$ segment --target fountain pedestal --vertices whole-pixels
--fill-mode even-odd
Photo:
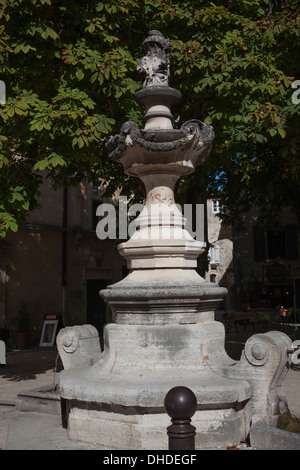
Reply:
[[[168,86],[169,65],[168,60],[169,42],[158,31],[152,31],[143,44],[146,55],[137,64],[148,74],[143,89],[137,93],[137,100],[146,107],[145,126],[141,131],[133,122],[126,122],[118,135],[110,138],[107,147],[110,157],[119,161],[127,174],[140,179],[144,184],[147,196],[144,209],[136,221],[137,229],[128,241],[119,245],[118,250],[126,258],[130,274],[124,279],[100,292],[116,316],[116,323],[107,325],[104,330],[104,351],[100,353],[96,331],[86,326],[61,329],[57,339],[58,348],[65,368],[60,374],[60,392],[69,409],[68,426],[70,438],[118,449],[167,449],[167,428],[171,421],[164,409],[164,397],[171,388],[182,385],[192,389],[197,399],[197,409],[193,417],[193,425],[197,428],[196,448],[213,448],[232,444],[247,436],[252,421],[266,415],[272,419],[278,402],[274,375],[281,376],[285,370],[284,351],[291,345],[285,335],[259,338],[248,347],[238,364],[228,357],[224,348],[224,326],[214,320],[214,312],[227,290],[202,279],[196,272],[197,258],[205,248],[205,242],[193,239],[186,228],[185,219],[175,203],[174,188],[179,178],[190,173],[208,157],[214,136],[211,126],[196,120],[187,122],[179,129],[173,129],[171,107],[180,97],[180,93]],[[260,402],[256,403],[252,398],[260,394]]]

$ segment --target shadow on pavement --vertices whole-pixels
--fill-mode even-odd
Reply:
[[[37,375],[42,374],[49,370],[60,372],[63,368],[61,360],[56,349],[53,350],[19,351],[15,353],[8,353],[6,360],[6,366],[0,368],[0,378],[2,377],[7,380],[19,382],[20,381],[36,379]]]

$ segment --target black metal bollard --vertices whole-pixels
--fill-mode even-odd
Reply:
[[[193,392],[188,387],[178,386],[173,388],[166,394],[164,404],[166,412],[171,418],[172,424],[167,428],[169,439],[169,450],[195,450],[195,440],[196,428],[191,424],[191,418],[195,413],[197,406],[197,400]]]

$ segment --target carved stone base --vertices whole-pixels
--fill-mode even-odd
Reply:
[[[110,412],[93,409],[86,409],[83,403],[73,403],[71,407],[71,412],[69,418],[69,439],[107,447],[107,449],[152,450],[168,450],[167,428],[171,422],[169,416],[165,413],[155,413],[146,415]],[[243,412],[230,408],[215,410],[197,411],[193,417],[192,423],[196,428],[195,449],[213,449],[220,448],[224,449],[232,443],[239,442],[241,435],[245,435]]]
[[[65,370],[60,373],[60,394],[67,402],[70,410],[68,427],[70,439],[80,440],[119,449],[167,449],[166,428],[170,423],[170,419],[164,410],[164,397],[173,386],[183,385],[192,389],[197,398],[197,411],[193,418],[193,425],[197,426],[197,448],[208,448],[212,446],[235,442],[241,436],[245,439],[248,428],[244,418],[244,408],[251,396],[251,390],[247,380],[229,379],[214,372],[211,367],[218,361],[233,367],[234,363],[227,355],[221,346],[224,335],[223,324],[213,321],[205,321],[194,324],[178,325],[126,325],[110,324],[105,327],[105,349],[95,366]],[[64,362],[64,336],[63,329],[59,334],[58,342],[61,356]]]
[[[68,426],[70,438],[118,449],[167,449],[166,428],[171,422],[163,407],[165,394],[174,386],[183,385],[189,387],[197,396],[197,411],[191,422],[197,428],[196,448],[214,448],[230,445],[246,438],[252,424],[261,420],[274,425],[285,399],[280,387],[288,367],[288,350],[291,346],[291,341],[285,334],[278,332],[254,335],[247,342],[240,361],[235,361],[228,357],[224,349],[224,326],[217,321],[203,321],[194,324],[128,325],[111,324],[106,326],[104,334],[105,345],[104,352],[99,354],[98,361],[91,348],[95,338],[93,331],[91,337],[81,335],[80,342],[81,354],[77,348],[70,354],[70,328],[60,330],[57,341],[60,355],[66,369],[60,373],[60,392],[70,411]],[[93,357],[94,365],[88,366],[83,351],[89,348],[89,354]],[[81,355],[83,367],[78,367]],[[83,325],[84,334],[90,330]],[[77,366],[72,369],[72,359]],[[78,335],[81,327],[75,327]]]

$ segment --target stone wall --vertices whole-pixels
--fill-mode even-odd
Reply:
[[[209,254],[211,257],[205,277],[206,279],[217,283],[222,287],[226,287],[228,291],[224,303],[219,306],[227,310],[231,310],[234,305],[234,297],[233,293],[234,287],[233,256],[233,249],[232,232],[231,227],[224,227],[221,220],[218,216],[217,211],[215,214],[213,203],[214,199],[207,199],[207,226],[208,242],[211,248]]]
[[[25,226],[21,227],[17,233],[10,233],[1,247],[0,272],[0,327],[9,329],[11,335],[10,346],[13,347],[12,334],[16,328],[18,311],[24,304],[32,322],[32,344],[37,345],[45,314],[59,314],[63,316],[64,325],[82,324],[91,319],[91,314],[87,311],[91,285],[95,282],[92,293],[96,297],[95,289],[99,284],[99,289],[108,284],[116,282],[121,279],[124,262],[116,250],[117,240],[99,240],[96,235],[93,223],[93,211],[101,198],[93,198],[92,185],[87,183],[68,189],[66,231],[63,226],[64,194],[63,190],[54,191],[46,180],[42,187],[41,198],[42,208],[31,213]],[[108,311],[105,321],[112,321]],[[96,306],[97,300],[93,299],[90,304]]]

